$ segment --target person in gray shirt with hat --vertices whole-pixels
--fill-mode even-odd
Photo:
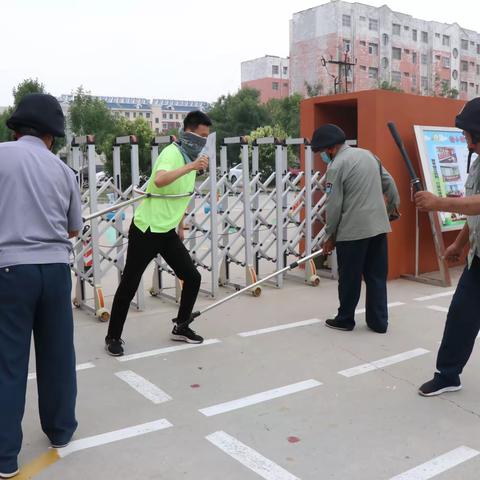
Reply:
[[[7,126],[13,130],[15,141],[0,143],[0,436],[0,478],[10,478],[19,474],[17,458],[22,444],[21,422],[24,412],[31,338],[34,334],[39,411],[42,429],[48,438],[52,447],[57,448],[67,445],[76,429],[75,406],[77,392],[71,299],[70,255],[72,246],[69,238],[77,235],[82,226],[80,193],[74,172],[51,152],[56,138],[65,136],[65,119],[60,105],[54,96],[43,94],[29,94],[22,99],[7,122]]]
[[[400,200],[397,188],[393,179],[374,154],[366,149],[348,147],[344,131],[336,125],[326,124],[315,130],[311,143],[313,152],[320,152],[322,160],[328,165],[326,175],[325,192],[327,196],[326,207],[325,239],[323,244],[324,254],[330,254],[336,247],[338,266],[338,288],[340,305],[335,318],[326,320],[326,325],[331,328],[347,331],[353,330],[355,326],[355,311],[360,297],[362,276],[366,284],[366,322],[369,328],[378,333],[386,333],[388,325],[387,294],[386,284],[388,269],[387,240],[386,234],[391,231],[390,221],[397,218]]]

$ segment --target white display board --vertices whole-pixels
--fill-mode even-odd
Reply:
[[[467,168],[468,152],[467,143],[462,131],[456,128],[446,127],[414,126],[415,133],[425,182],[425,189],[430,192],[442,197],[463,197],[465,193],[465,184],[467,177]],[[442,231],[457,230],[463,227],[466,217],[459,214],[439,212],[439,220]]]

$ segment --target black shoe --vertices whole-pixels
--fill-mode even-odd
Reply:
[[[195,344],[199,344],[203,343],[203,338],[195,333],[194,331],[187,326],[179,328],[178,325],[175,325],[172,331],[171,335],[171,339],[177,341],[183,341],[187,343]]]
[[[387,327],[375,327],[368,325],[367,325],[369,329],[376,333],[383,334],[385,334],[387,331]]]
[[[425,383],[419,388],[418,393],[422,396],[426,397],[439,395],[446,392],[452,392],[460,390],[462,387],[460,381],[456,382],[452,382],[445,379],[439,374],[435,372],[434,378],[431,380]]]
[[[18,475],[19,474],[19,470],[17,468],[17,470],[12,472],[6,473],[4,473],[0,472],[0,479],[9,479],[14,477]]]
[[[70,443],[70,441],[69,441],[65,443],[61,443],[51,442],[51,447],[55,449],[59,449],[67,447]]]
[[[348,323],[340,320],[334,319],[328,319],[324,322],[327,327],[339,330],[346,331],[351,331],[354,329],[355,325],[354,323]]]
[[[109,355],[114,356],[123,356],[124,352],[123,346],[121,345],[124,345],[124,341],[121,339],[114,339],[110,337],[107,336],[105,339],[105,349]]]

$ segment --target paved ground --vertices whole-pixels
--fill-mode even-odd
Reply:
[[[438,343],[441,338],[450,289],[443,289],[401,280],[389,283],[390,329],[386,336],[367,331],[361,311],[355,331],[347,333],[327,329],[320,321],[336,312],[336,282],[324,280],[318,289],[289,281],[282,290],[265,287],[260,298],[245,296],[232,301],[198,319],[194,327],[210,341],[203,346],[170,351],[163,348],[183,346],[169,341],[170,321],[176,310],[172,304],[149,296],[145,312],[131,312],[125,333],[127,355],[143,354],[121,360],[106,356],[102,343],[107,327],[81,311],[75,311],[77,362],[84,369],[79,371],[78,428],[74,442],[63,457],[34,477],[43,480],[136,479],[248,480],[339,479],[366,480],[479,479],[480,453],[480,351],[475,351],[463,377],[464,391],[429,400],[416,395],[417,386],[432,376]],[[40,429],[37,416],[35,381],[30,379],[24,426],[24,445],[20,459],[24,466],[47,451],[48,444]],[[285,325],[292,328],[257,330]],[[199,304],[206,305],[211,301],[201,297]],[[439,294],[445,295],[426,299],[419,298]]]

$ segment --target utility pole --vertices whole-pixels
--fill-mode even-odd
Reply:
[[[342,76],[344,77],[345,89],[345,93],[348,93],[348,81],[347,79],[349,70],[357,64],[357,58],[352,62],[349,57],[349,45],[343,55],[343,60],[333,60],[333,56],[330,56],[330,60],[326,60],[322,55],[321,62],[322,66],[326,67],[327,72],[334,80],[334,93],[344,93],[341,91],[342,81]],[[336,75],[332,74],[328,71],[327,64],[338,65],[338,74]],[[353,76],[353,70],[352,72],[352,78]],[[340,90],[337,92],[337,88]]]

